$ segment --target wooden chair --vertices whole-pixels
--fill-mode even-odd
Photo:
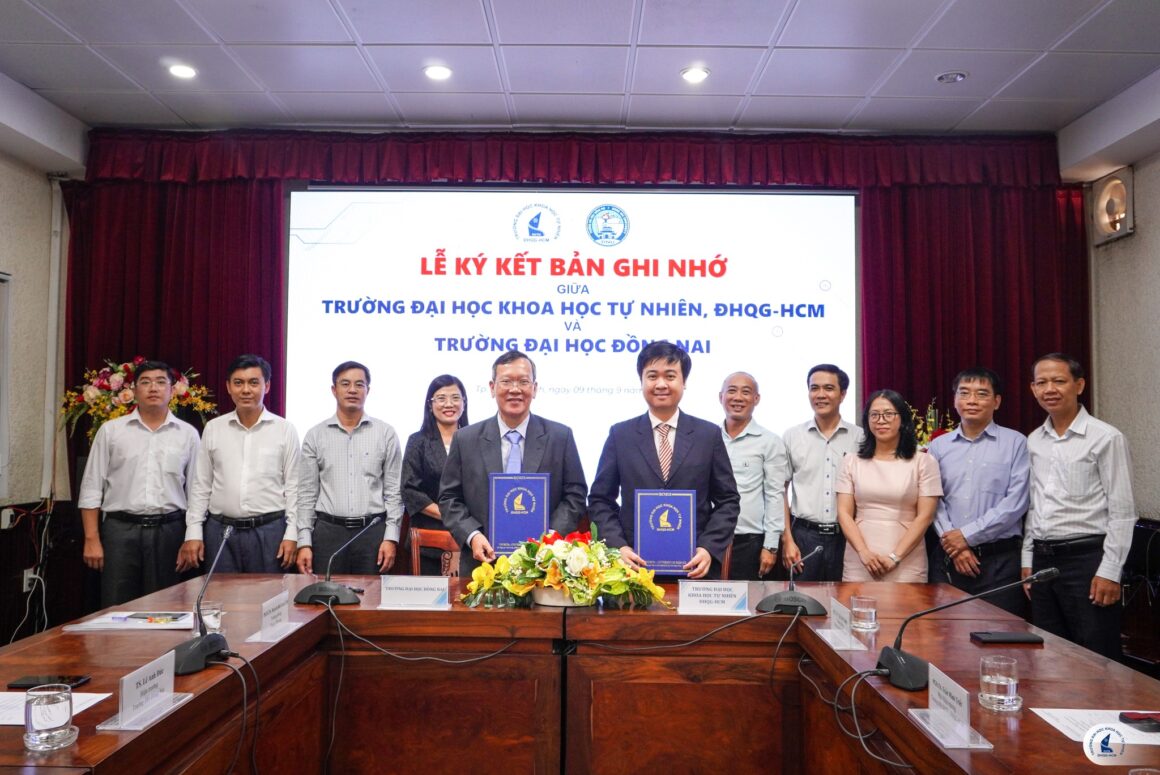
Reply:
[[[724,555],[721,565],[721,578],[724,580],[730,580],[731,562],[733,550],[733,543],[731,541]]]
[[[425,546],[442,550],[440,561],[440,575],[458,577],[459,573],[460,554],[461,548],[448,531],[415,528],[411,528],[409,532],[413,573],[419,576],[421,572],[420,551]]]

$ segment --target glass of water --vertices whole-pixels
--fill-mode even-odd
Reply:
[[[880,628],[877,620],[876,599],[868,596],[851,596],[851,630],[865,632],[874,632]]]
[[[985,708],[997,711],[1018,711],[1022,705],[1022,699],[1017,692],[1019,687],[1017,663],[1014,658],[1003,656],[984,656],[980,662],[980,691],[978,696],[980,704]]]
[[[52,751],[67,747],[76,741],[78,734],[78,728],[72,724],[72,690],[67,684],[46,684],[27,690],[25,697],[25,729],[24,742],[27,749],[33,751]]]
[[[202,620],[205,625],[207,633],[223,633],[222,619],[224,615],[223,606],[222,602],[212,601],[203,601],[201,605],[201,612]]]

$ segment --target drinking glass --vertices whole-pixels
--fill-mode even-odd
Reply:
[[[67,684],[46,684],[27,690],[25,697],[25,729],[24,742],[27,749],[34,751],[53,751],[69,746],[77,740],[78,728],[72,724],[72,690]]]
[[[877,620],[876,599],[868,596],[851,596],[851,629],[860,632],[874,632],[880,628]]]
[[[1018,693],[1019,686],[1017,664],[1015,658],[1003,656],[984,656],[980,662],[980,691],[978,696],[980,704],[987,709],[998,711],[1018,711],[1022,705],[1022,699]]]

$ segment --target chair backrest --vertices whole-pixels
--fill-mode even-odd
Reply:
[[[420,550],[425,547],[435,548],[441,550],[440,567],[440,575],[447,576],[459,576],[460,548],[449,531],[416,528],[411,528],[409,534],[413,573],[420,576]]]

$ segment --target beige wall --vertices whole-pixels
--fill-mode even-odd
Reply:
[[[1127,436],[1133,460],[1133,483],[1137,509],[1141,515],[1160,519],[1160,456],[1156,447],[1160,436],[1160,257],[1160,153],[1135,164],[1135,234],[1092,249],[1094,374],[1096,378],[1095,393],[1088,405],[1096,415],[1120,429]]]
[[[9,448],[0,452],[9,462],[8,492],[1,503],[25,503],[38,501],[41,487],[47,334],[50,252],[51,186],[46,175],[0,153],[0,270],[12,275],[10,320],[12,328],[9,340],[10,385],[13,389],[8,397]]]

